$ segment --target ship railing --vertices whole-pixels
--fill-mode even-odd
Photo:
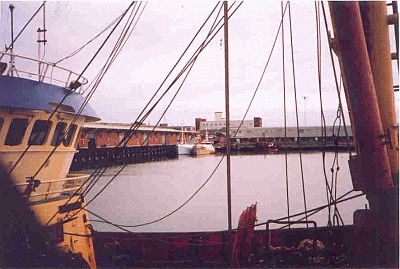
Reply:
[[[47,191],[38,193],[33,192],[29,194],[25,194],[25,196],[29,196],[29,198],[44,197],[44,200],[47,200],[51,196],[55,195],[60,194],[71,196],[75,194],[77,190],[81,189],[82,181],[86,179],[91,175],[85,174],[67,174],[67,178],[51,180],[46,180],[40,181],[39,186],[47,185]],[[51,190],[52,184],[64,182],[61,188],[55,190]],[[28,182],[16,184],[16,187],[23,188],[27,187],[32,183]]]
[[[0,75],[18,77],[29,79],[34,79],[38,81],[70,89],[78,93],[83,94],[85,91],[85,85],[89,82],[86,78],[73,71],[57,65],[57,64],[16,54],[2,51],[0,54]],[[3,60],[6,55],[9,59],[8,63],[3,62]],[[17,60],[19,64],[15,64]]]
[[[303,224],[307,224],[307,228],[309,224],[313,226],[314,229],[317,228],[317,224],[315,221],[311,220],[296,220],[292,221],[282,220],[273,220],[269,219],[265,224],[266,224],[267,242],[267,251],[272,251],[276,248],[272,246],[272,234],[270,226],[271,224],[286,225],[283,227],[290,227],[290,225]],[[315,238],[311,238],[313,242],[313,250],[315,251],[317,241]],[[277,248],[280,249],[280,247]]]

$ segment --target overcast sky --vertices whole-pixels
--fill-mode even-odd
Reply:
[[[90,103],[104,122],[132,122],[162,81],[217,2],[216,1],[149,1],[131,37],[103,80]],[[245,1],[229,22],[230,81],[231,95],[231,119],[240,119],[244,113],[260,77],[273,43],[280,20],[280,1]],[[102,30],[125,10],[130,3],[125,1],[115,2],[60,2],[46,3],[47,35],[47,46],[45,60],[55,62],[72,52]],[[224,61],[223,32],[221,31],[200,56],[180,93],[163,120],[171,125],[194,125],[194,118],[199,117],[213,120],[215,111],[224,111]],[[313,2],[292,2],[292,16],[296,78],[300,124],[318,125],[320,121],[317,71],[315,11]],[[283,126],[282,46],[280,40],[275,49],[269,66],[256,98],[248,115],[248,119],[258,116],[263,117],[263,126]],[[323,99],[328,126],[332,124],[336,113],[338,102],[325,34],[323,33],[322,59]],[[37,56],[36,29],[42,26],[42,17],[38,15],[14,46],[16,53],[33,57]],[[60,65],[80,73],[106,36],[103,35],[88,47],[72,58],[61,63]],[[288,110],[288,124],[293,126],[295,122],[295,113],[291,75],[288,20],[285,21]],[[12,2],[15,6],[15,32],[17,33],[42,2]],[[10,2],[1,2],[2,8],[0,26],[1,46],[10,43],[10,18],[8,6]],[[115,38],[109,42],[85,75],[90,80],[96,74],[109,53],[112,46],[115,42]],[[147,122],[154,124],[167,103],[167,99],[156,109]],[[203,31],[201,37],[205,36],[207,31]]]

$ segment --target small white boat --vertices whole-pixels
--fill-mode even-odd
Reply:
[[[215,149],[211,142],[201,142],[201,143],[194,145],[193,150],[193,154],[197,156],[198,155],[206,155],[213,154],[215,153]]]
[[[178,154],[181,155],[191,155],[193,150],[194,145],[192,144],[178,144]]]
[[[208,133],[206,129],[206,134],[205,139],[201,142],[194,145],[193,150],[193,155],[197,155],[195,156],[202,155],[206,155],[213,154],[215,153],[215,149],[213,145],[208,139]]]
[[[178,155],[191,155],[193,150],[194,144],[190,143],[187,142],[184,135],[183,131],[183,127],[181,127],[181,137],[180,144],[178,144]]]

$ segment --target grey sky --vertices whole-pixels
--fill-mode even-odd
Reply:
[[[147,6],[132,36],[109,71],[92,99],[91,104],[105,122],[132,122],[163,79],[216,3],[215,1],[150,1]],[[246,1],[229,21],[230,32],[231,118],[237,119],[241,118],[255,89],[273,42],[280,18],[280,1]],[[120,14],[128,6],[130,2],[47,2],[46,7],[48,44],[45,59],[54,62],[69,54],[99,32]],[[186,83],[164,120],[171,124],[194,124],[194,117],[213,119],[213,111],[224,111],[224,60],[221,31],[213,41],[199,57]],[[316,62],[316,34],[314,2],[293,2],[292,7],[292,16],[300,124],[305,124],[305,107],[306,111],[307,125],[318,125],[320,120]],[[267,72],[256,99],[247,117],[262,116],[264,126],[283,126],[283,101],[281,49],[280,37]],[[326,37],[323,32],[323,95],[327,124],[332,125],[338,102],[327,48]],[[36,29],[41,26],[42,16],[38,16],[15,45],[15,53],[36,57]],[[62,66],[80,72],[89,60],[105,37],[104,34],[86,49],[72,58],[63,62]],[[42,2],[12,2],[15,6],[15,33],[19,30]],[[287,69],[289,125],[295,125],[294,103],[289,52],[289,36],[288,19],[285,23]],[[1,45],[10,43],[8,2],[1,2],[2,9],[0,25]],[[112,39],[85,76],[91,79],[96,74],[116,39]],[[167,102],[165,100],[149,119],[150,123],[155,123]],[[305,106],[302,96],[307,96],[307,102]]]

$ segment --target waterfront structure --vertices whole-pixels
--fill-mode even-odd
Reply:
[[[279,141],[285,139],[285,128],[281,127],[268,127],[258,128],[250,127],[243,129],[241,128],[234,139],[238,142],[253,139],[263,140],[271,142]],[[300,140],[321,140],[323,137],[322,131],[320,126],[310,126],[306,127],[299,127],[299,134]],[[338,128],[336,127],[335,129],[332,126],[326,127],[326,137],[327,141],[335,136],[341,138],[346,138],[346,132],[344,127]],[[296,141],[298,136],[297,127],[286,127],[286,136],[289,141]],[[352,130],[350,126],[347,126],[347,135],[352,139]],[[237,132],[237,128],[230,128],[231,136],[232,136]]]
[[[206,119],[202,118],[195,118],[195,129],[196,131],[200,131],[200,127],[201,123],[206,121]]]
[[[250,128],[242,129],[236,134],[238,128],[230,128],[232,149],[243,151],[265,153],[273,153],[279,150],[323,150],[350,150],[354,149],[351,127],[347,127],[347,136],[344,127],[339,128],[327,127],[326,130],[326,136],[323,135],[321,131],[321,127],[299,127],[300,136],[298,137],[297,127],[290,127],[286,128],[286,139],[285,136],[285,129],[281,127],[257,128]],[[225,147],[225,132],[217,132],[214,139],[218,151],[224,151]]]
[[[93,166],[118,164],[124,162],[133,163],[137,163],[157,160],[177,158],[178,154],[177,146],[178,138],[182,135],[181,131],[175,129],[142,125],[133,131],[129,131],[133,124],[119,123],[89,123],[84,125],[79,137],[78,148],[79,151],[75,154],[72,169],[76,170]]]
[[[214,131],[221,130],[225,130],[226,128],[226,122],[225,118],[222,117],[222,112],[215,112],[215,117],[213,121],[207,121],[206,119],[200,118],[196,118],[195,123],[196,121],[196,130],[200,131],[204,131],[207,130],[212,132]],[[242,120],[230,120],[230,127],[233,128],[238,128],[241,123],[241,128],[243,129],[255,127],[256,128],[261,128],[262,126],[262,119],[259,117],[254,117],[254,119],[252,120],[244,120],[242,123]]]
[[[181,132],[174,129],[162,127],[156,127],[143,125],[139,127],[134,131],[126,132],[133,124],[119,123],[88,123],[83,126],[81,133],[78,148],[89,148],[89,143],[95,143],[96,148],[116,147],[123,140],[125,135],[130,136],[129,140],[126,142],[126,146],[138,146],[161,145],[176,145],[177,143],[178,136]]]

